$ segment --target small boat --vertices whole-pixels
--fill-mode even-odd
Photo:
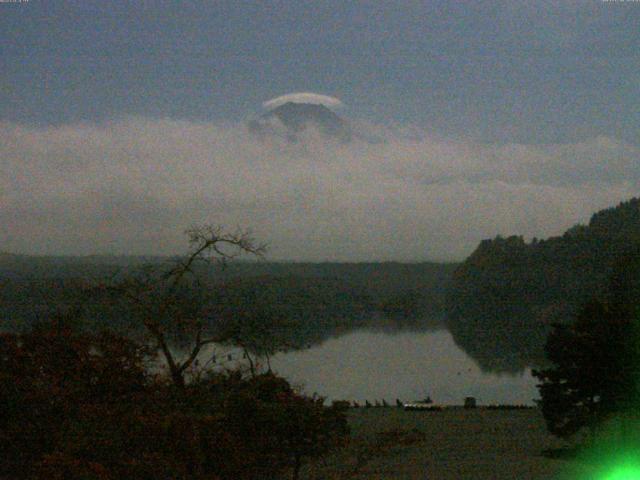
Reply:
[[[426,411],[439,411],[444,410],[442,406],[431,403],[422,402],[421,400],[416,402],[404,403],[403,407],[405,411],[413,410]]]
[[[406,403],[403,404],[404,410],[410,410],[431,411],[441,411],[444,407],[434,404],[431,398],[427,396],[424,400]]]

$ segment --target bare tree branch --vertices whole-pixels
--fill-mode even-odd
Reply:
[[[188,238],[190,250],[186,256],[176,261],[172,267],[163,272],[142,269],[137,276],[127,277],[119,284],[109,289],[110,292],[122,295],[141,310],[140,322],[157,343],[157,347],[165,358],[174,383],[177,387],[184,387],[184,373],[195,362],[203,347],[224,339],[213,337],[203,339],[205,325],[201,318],[195,318],[187,313],[196,307],[197,316],[202,315],[202,306],[181,304],[178,295],[178,289],[185,283],[187,275],[193,277],[193,286],[201,292],[204,287],[195,269],[196,263],[203,262],[207,263],[216,262],[222,266],[241,255],[249,255],[262,258],[266,251],[266,244],[257,243],[249,230],[238,229],[230,234],[222,226],[214,225],[193,226],[185,232]],[[177,361],[168,344],[164,329],[173,326],[178,330],[192,336],[189,356],[181,362]]]

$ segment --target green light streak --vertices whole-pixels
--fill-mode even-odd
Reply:
[[[558,478],[569,480],[640,480],[640,410],[634,409],[619,414],[600,425],[597,436],[591,444],[582,448],[575,460],[568,465],[564,475]]]
[[[602,479],[604,480],[640,480],[640,466],[636,463],[625,463],[625,464],[617,466]]]

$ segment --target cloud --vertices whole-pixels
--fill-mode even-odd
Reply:
[[[300,92],[298,93],[291,93],[274,98],[263,103],[263,107],[266,109],[272,109],[288,102],[301,103],[320,104],[329,107],[337,108],[343,106],[343,103],[338,99],[334,97],[308,92]]]
[[[419,129],[368,128],[379,141],[376,145],[359,139],[347,144],[325,140],[321,134],[309,128],[295,145],[278,138],[255,138],[244,126],[137,118],[130,118],[99,125],[80,124],[39,128],[0,122],[0,250],[34,253],[88,254],[93,253],[166,254],[183,252],[187,246],[182,232],[191,225],[206,222],[251,228],[259,239],[270,243],[269,258],[301,260],[400,260],[459,259],[469,254],[481,239],[510,234],[543,237],[559,234],[576,223],[588,221],[592,212],[636,195],[640,186],[640,149],[607,137],[590,138],[581,143],[557,145],[490,145],[434,138]]]

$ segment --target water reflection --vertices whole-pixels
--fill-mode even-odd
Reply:
[[[456,345],[450,333],[446,330],[428,331],[401,331],[393,334],[366,330],[357,330],[327,340],[308,349],[275,355],[271,360],[273,370],[288,379],[295,385],[301,385],[308,394],[317,393],[330,399],[347,399],[361,402],[386,399],[391,404],[398,398],[404,401],[419,399],[429,395],[435,402],[443,404],[461,404],[465,396],[475,396],[480,404],[503,403],[532,404],[534,398],[538,397],[535,382],[527,368],[522,374],[502,375],[483,372],[473,360]]]

